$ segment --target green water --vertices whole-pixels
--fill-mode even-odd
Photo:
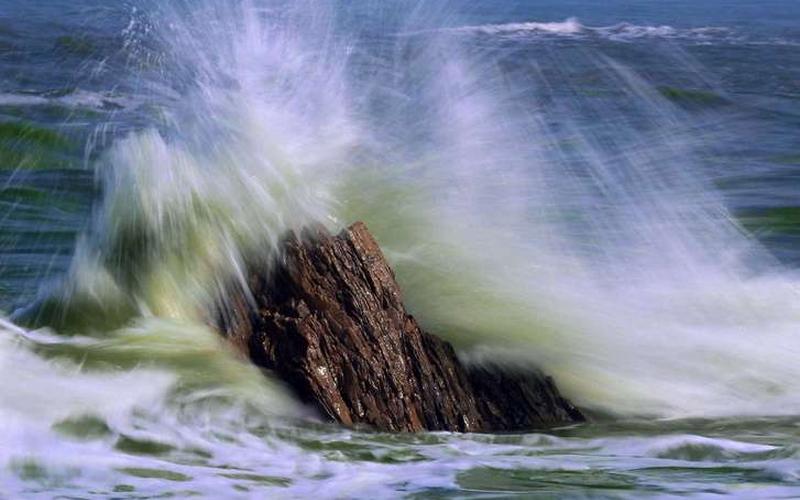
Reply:
[[[794,498],[800,496],[799,246],[800,13],[792,0],[685,2],[451,2],[446,5],[397,2],[133,2],[0,0],[0,311],[0,498],[651,498],[678,497]],[[437,433],[396,435],[336,426],[301,404],[281,382],[238,358],[204,322],[242,277],[244,261],[270,262],[281,233],[317,221],[336,229],[356,220],[365,220],[397,273],[407,306],[425,328],[453,342],[465,359],[536,363],[554,377],[561,390],[592,417],[587,424],[520,434],[496,435]]]

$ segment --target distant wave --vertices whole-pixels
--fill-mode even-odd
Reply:
[[[677,38],[692,39],[700,41],[714,39],[722,37],[728,39],[734,36],[730,29],[723,27],[705,27],[681,29],[666,25],[653,26],[624,23],[601,27],[592,27],[584,25],[574,16],[560,22],[528,22],[458,27],[454,31],[513,37],[544,35],[570,37],[574,38],[595,36],[611,40],[624,41],[645,38]]]
[[[689,38],[697,40],[701,40],[721,37],[728,38],[732,37],[732,32],[728,28],[722,27],[703,27],[687,29],[678,29],[667,25],[655,26],[643,26],[626,23],[621,23],[610,27],[590,28],[587,29],[601,35],[603,35],[610,39],[620,39],[620,40],[652,37],[657,38]]]
[[[577,18],[571,17],[562,22],[531,22],[500,24],[495,24],[476,26],[470,26],[456,29],[459,31],[465,31],[480,32],[488,34],[498,34],[528,32],[540,32],[558,34],[577,34],[585,31],[586,27],[579,22]]]
[[[97,110],[113,110],[131,107],[132,103],[130,99],[101,93],[82,90],[77,90],[67,94],[55,96],[44,93],[8,93],[0,92],[0,106],[46,106],[51,105],[80,108],[89,108]]]

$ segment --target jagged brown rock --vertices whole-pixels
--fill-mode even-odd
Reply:
[[[520,372],[496,367],[464,368],[450,344],[422,330],[403,305],[400,289],[379,247],[363,223],[357,223],[333,237],[322,227],[307,229],[299,236],[292,234],[284,241],[282,262],[268,273],[254,273],[249,284],[253,295],[249,300],[243,295],[232,299],[220,326],[226,335],[246,352],[255,363],[274,372],[288,383],[303,400],[315,404],[323,414],[347,426],[362,424],[389,431],[442,430],[476,432],[524,430],[583,420],[581,413],[560,396],[552,380],[535,371]]]

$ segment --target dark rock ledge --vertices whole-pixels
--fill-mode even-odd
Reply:
[[[450,344],[422,330],[414,318],[406,312],[394,275],[379,247],[363,223],[357,223],[334,237],[322,227],[309,228],[300,235],[289,235],[283,243],[284,254],[279,265],[268,273],[253,273],[249,285],[253,297],[234,296],[219,323],[224,334],[259,366],[273,371],[296,391],[302,400],[317,406],[322,414],[346,426],[365,425],[386,431],[444,430],[466,432],[490,432],[521,431],[583,421],[582,413],[560,395],[551,378],[535,370],[522,371],[493,365],[466,367],[460,362]]]

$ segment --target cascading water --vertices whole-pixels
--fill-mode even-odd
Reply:
[[[800,349],[800,289],[796,278],[736,222],[716,184],[720,165],[708,165],[717,151],[743,135],[745,124],[713,110],[691,111],[625,61],[618,39],[731,37],[727,30],[636,29],[631,24],[592,29],[573,18],[557,23],[461,23],[449,10],[408,3],[264,2],[201,1],[137,6],[123,34],[124,85],[146,107],[127,133],[98,131],[96,171],[103,193],[64,277],[44,285],[37,301],[12,315],[19,323],[56,329],[25,330],[3,322],[0,417],[7,429],[2,456],[11,492],[33,494],[68,485],[115,484],[116,491],[161,492],[156,480],[185,482],[208,495],[248,495],[255,486],[290,488],[293,495],[310,494],[317,477],[329,478],[332,495],[391,494],[400,480],[422,491],[451,488],[455,479],[437,479],[437,466],[473,477],[470,465],[445,450],[484,446],[500,469],[520,465],[484,438],[432,437],[433,448],[322,427],[276,383],[235,359],[203,324],[202,314],[242,282],[244,261],[273,258],[282,233],[316,221],[334,227],[365,219],[393,263],[411,309],[429,329],[455,342],[466,356],[538,363],[580,405],[619,417],[731,417],[800,414],[800,370],[794,360]],[[691,436],[675,444],[653,444],[640,454],[671,458],[700,445],[709,453],[769,453],[711,439],[698,445]],[[714,89],[720,103],[728,98],[684,49],[669,43],[657,55],[685,69],[684,80]],[[340,461],[363,449],[376,460],[359,463],[364,483],[346,484]],[[553,438],[528,436],[510,446],[572,446]],[[37,473],[47,479],[38,489],[25,486]]]

